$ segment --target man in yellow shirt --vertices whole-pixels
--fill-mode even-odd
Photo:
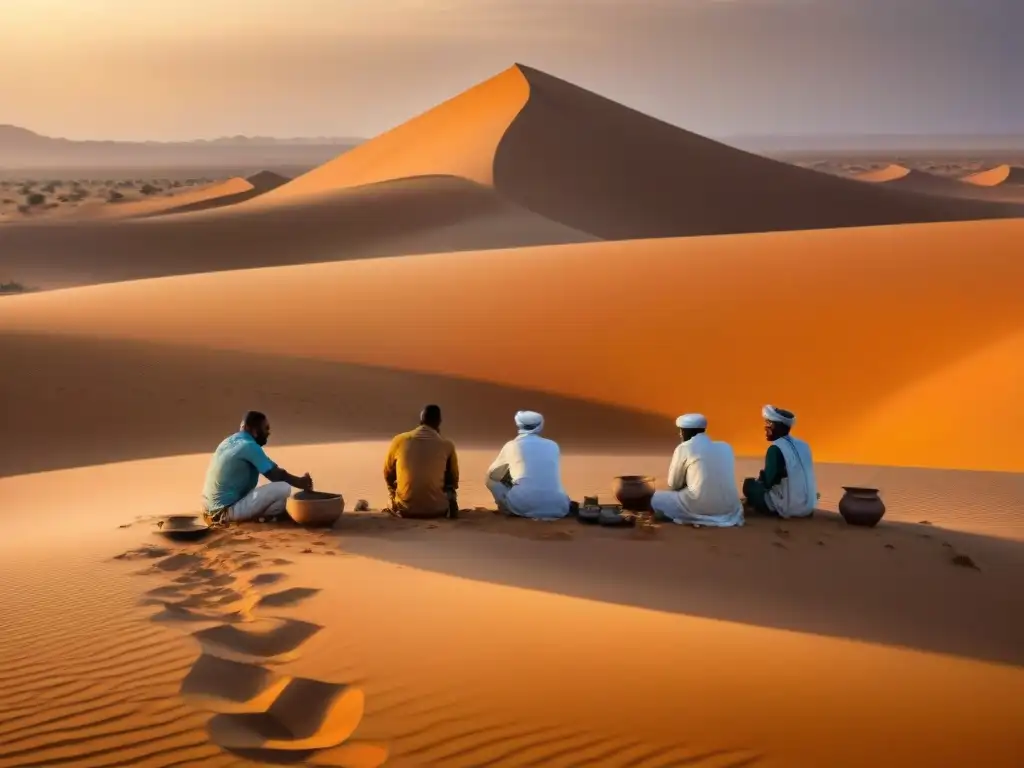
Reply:
[[[390,513],[398,517],[415,518],[458,517],[457,493],[459,478],[457,456],[454,443],[440,435],[441,411],[438,405],[427,405],[421,413],[419,427],[398,435],[392,440],[384,464],[384,475],[390,498]]]

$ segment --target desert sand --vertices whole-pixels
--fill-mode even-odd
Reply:
[[[1019,766],[1024,758],[1024,455],[1018,445],[1024,427],[1023,221],[1010,206],[869,184],[758,157],[674,128],[527,67],[517,67],[288,183],[228,180],[148,202],[116,204],[140,215],[28,217],[0,228],[0,301],[0,402],[5,403],[0,458],[0,581],[6,618],[0,641],[0,766],[559,766],[626,767]],[[743,528],[718,530],[669,525],[621,530],[503,518],[492,511],[483,475],[521,408],[541,410],[564,452],[563,478],[570,495],[609,498],[614,475],[641,473],[664,485],[679,412],[700,410],[737,452],[737,481],[758,471],[765,448],[759,408],[768,401],[794,410],[817,461],[821,500],[812,520],[749,519]],[[160,536],[160,516],[196,513],[209,454],[249,407],[270,414],[273,459],[347,499],[347,513],[326,531],[281,524],[233,526],[188,544]],[[407,522],[382,515],[385,441],[412,425],[425,402],[440,403],[463,468],[458,521]],[[851,528],[835,512],[844,485],[879,487],[888,512],[876,529]]]

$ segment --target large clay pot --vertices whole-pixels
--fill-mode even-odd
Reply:
[[[287,512],[294,522],[304,526],[332,526],[340,517],[344,510],[344,500],[342,495],[315,491],[299,491],[290,497],[285,504]]]
[[[650,510],[650,502],[655,490],[653,477],[634,475],[617,476],[613,485],[614,495],[624,510],[634,512],[646,512]]]
[[[838,505],[839,512],[847,523],[851,525],[873,527],[882,519],[886,510],[884,503],[879,496],[879,490],[874,488],[850,487],[844,487],[844,494]]]

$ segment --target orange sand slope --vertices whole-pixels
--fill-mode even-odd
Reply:
[[[1010,194],[1005,191],[976,184],[964,184],[969,179],[959,180],[905,167],[897,164],[891,164],[886,167],[857,174],[854,178],[860,181],[885,185],[892,188],[901,189],[923,194],[983,200],[1024,202],[1024,196],[1020,197]]]
[[[558,394],[672,417],[690,409],[708,414],[716,434],[745,455],[763,452],[759,410],[768,401],[797,411],[800,433],[812,441],[820,461],[1024,471],[1019,442],[1024,420],[1018,394],[1024,387],[1024,264],[1016,247],[1024,233],[1024,220],[761,234],[714,238],[583,244],[486,253],[475,252],[198,275],[14,297],[0,301],[0,334],[29,333],[141,341],[352,363],[464,378]],[[970,450],[950,449],[948,420],[968,416],[971,424]],[[255,297],[249,302],[232,300],[230,313],[223,310],[226,296]]]
[[[227,529],[194,544],[172,545],[155,535],[151,515],[189,507],[209,457],[203,455],[94,467],[0,480],[0,495],[8,509],[0,544],[6,616],[0,651],[0,766],[142,766],[317,765],[353,768],[472,768],[483,765],[612,768],[822,768],[979,765],[1012,768],[1019,765],[1024,687],[1020,542],[889,522],[872,531],[853,530],[828,517],[783,525],[765,520],[725,532],[666,526],[642,541],[623,531],[505,519],[486,513],[432,525],[345,515],[333,531],[264,526]],[[358,483],[379,471],[380,443],[274,449],[284,466],[308,468],[328,487],[361,493]],[[700,704],[685,715],[650,703],[675,701],[681,693]],[[66,508],[72,496],[76,511],[41,535],[38,522]],[[322,749],[304,753],[289,739],[285,754],[264,749],[290,735]],[[467,474],[480,478],[487,457],[467,454]],[[286,710],[279,706],[297,682],[305,695]],[[582,457],[566,463],[569,476],[594,465]],[[980,570],[955,566],[955,554],[967,554]],[[800,711],[835,713],[830,717],[793,720]]]
[[[962,180],[984,187],[990,187],[1004,185],[1024,185],[1024,168],[1004,164],[994,168],[969,175]]]
[[[1024,207],[976,201],[941,201],[896,189],[872,188],[844,179],[757,156],[679,129],[529,67],[517,65],[416,118],[299,177],[246,206],[265,207],[300,198],[315,198],[335,190],[395,178],[439,174],[460,176],[494,188],[512,200],[551,219],[604,238],[617,239],[820,228],[894,223],[992,218],[1022,215]]]
[[[501,198],[493,190],[462,179],[437,177],[393,181],[344,190],[314,200],[264,209],[239,205],[177,215],[118,222],[68,222],[0,227],[0,275],[34,287],[52,287],[188,273],[377,256],[590,241],[595,237],[545,219]]]
[[[172,195],[118,203],[100,202],[84,205],[69,211],[67,218],[110,219],[125,219],[182,213],[209,209],[232,205],[251,199],[287,182],[288,178],[269,171],[263,171],[247,178],[238,177]]]

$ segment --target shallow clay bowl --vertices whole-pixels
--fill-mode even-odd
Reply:
[[[206,536],[212,529],[200,520],[197,515],[172,515],[163,518],[163,523],[158,532],[166,538],[179,541],[194,541]]]
[[[601,515],[601,509],[599,506],[585,505],[580,507],[578,514],[578,518],[579,522],[584,523],[595,524],[599,522]]]
[[[298,491],[287,500],[286,509],[289,516],[297,524],[310,527],[331,526],[340,518],[344,510],[344,500],[341,494],[328,493],[316,491]]]

